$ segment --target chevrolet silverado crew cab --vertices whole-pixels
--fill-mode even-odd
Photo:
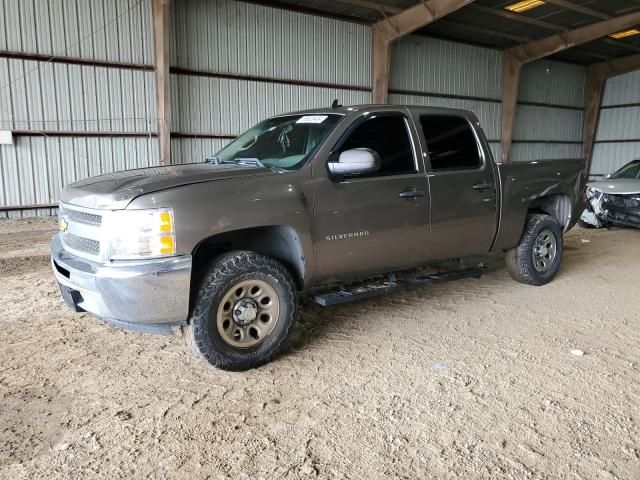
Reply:
[[[584,162],[575,159],[506,164],[495,163],[477,118],[467,111],[421,107],[369,105],[327,108],[275,116],[255,125],[205,162],[146,168],[101,175],[66,186],[61,195],[59,214],[60,231],[51,242],[52,266],[67,305],[115,325],[150,332],[182,331],[195,352],[217,368],[245,370],[267,362],[281,350],[294,326],[297,292],[348,285],[371,277],[413,269],[443,260],[505,251],[508,271],[515,280],[532,285],[547,284],[557,272],[563,253],[563,233],[575,224],[583,208]]]

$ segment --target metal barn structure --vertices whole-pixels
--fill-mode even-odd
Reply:
[[[483,124],[497,162],[580,157],[592,160],[591,176],[601,176],[640,155],[640,0],[475,0],[298,0],[276,1],[183,0],[0,0],[0,139],[0,216],[23,216],[53,213],[61,188],[68,183],[100,173],[147,166],[201,161],[258,120],[275,113],[330,104],[337,97],[343,104],[394,103],[457,107],[474,111]]]

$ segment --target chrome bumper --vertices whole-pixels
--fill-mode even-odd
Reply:
[[[184,324],[188,316],[192,259],[190,255],[186,255],[162,259],[106,263],[96,263],[76,256],[64,250],[59,233],[52,239],[51,250],[52,267],[66,303],[75,311],[85,311],[106,322],[122,327],[151,332],[160,329],[170,330],[170,326]]]

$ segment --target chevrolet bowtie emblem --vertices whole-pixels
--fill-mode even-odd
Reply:
[[[59,221],[59,230],[62,232],[66,232],[66,231],[68,227],[68,223],[64,218],[60,218]]]

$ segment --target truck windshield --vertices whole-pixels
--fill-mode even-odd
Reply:
[[[300,168],[327,136],[340,119],[342,115],[330,114],[310,114],[306,115],[294,115],[272,118],[261,122],[238,137],[215,155],[219,163],[238,163],[262,165],[267,167],[291,170]]]
[[[635,160],[624,166],[616,172],[609,177],[612,179],[636,179],[640,178],[640,160]]]

